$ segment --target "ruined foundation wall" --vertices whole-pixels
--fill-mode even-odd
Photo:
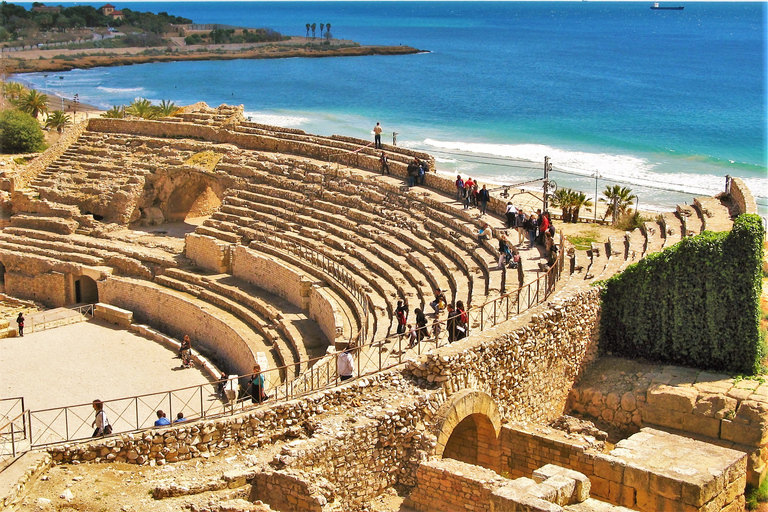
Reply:
[[[239,333],[224,321],[181,296],[139,280],[124,278],[109,278],[98,283],[99,297],[101,302],[131,311],[139,322],[146,323],[165,333],[170,334],[180,339],[186,334],[190,335],[196,348],[220,364],[224,362],[229,373],[248,374],[256,362],[255,356]]]
[[[343,332],[343,324],[341,320],[343,314],[338,308],[334,300],[320,287],[311,287],[309,295],[309,317],[316,322],[323,333],[332,345],[338,339],[342,342]]]
[[[408,368],[414,375],[432,382],[442,383],[448,394],[464,388],[470,388],[486,392],[499,404],[502,417],[508,420],[546,422],[561,416],[570,389],[578,373],[593,361],[597,354],[596,341],[600,299],[598,290],[590,289],[566,300],[550,303],[551,307],[542,313],[533,315],[530,323],[505,333],[493,331],[457,342],[437,353],[423,356],[416,362],[409,363]]]

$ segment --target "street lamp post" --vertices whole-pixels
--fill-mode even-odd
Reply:
[[[596,224],[597,211],[597,207],[598,197],[597,198],[598,190],[598,180],[600,176],[598,171],[595,171],[595,195],[593,209],[594,207],[594,223]]]

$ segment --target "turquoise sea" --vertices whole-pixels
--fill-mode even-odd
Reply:
[[[151,64],[20,76],[37,87],[107,108],[140,97],[186,104],[202,100],[211,105],[242,104],[252,120],[300,128],[310,132],[372,138],[372,128],[378,120],[389,135],[396,131],[399,145],[427,150],[437,157],[439,172],[463,172],[484,181],[517,184],[541,178],[544,156],[550,156],[557,185],[577,188],[594,196],[596,178],[599,190],[612,183],[628,184],[639,196],[641,208],[669,208],[698,194],[713,194],[723,189],[726,174],[743,177],[753,190],[764,214],[768,212],[768,153],[766,101],[766,3],[714,3],[686,2],[684,11],[651,11],[649,2],[151,2],[117,3],[117,7],[187,16],[196,22],[272,28],[285,34],[305,35],[305,23],[331,23],[333,36],[366,44],[410,45],[427,51],[418,55]]]

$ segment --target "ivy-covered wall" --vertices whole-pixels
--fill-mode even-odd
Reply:
[[[761,351],[759,329],[762,254],[764,233],[760,217],[753,214],[743,214],[737,218],[730,232],[705,232],[700,235],[686,238],[677,244],[659,253],[652,254],[606,281],[602,293],[602,308],[600,332],[600,349],[628,357],[640,357],[674,364],[728,372],[752,374],[759,369]]]

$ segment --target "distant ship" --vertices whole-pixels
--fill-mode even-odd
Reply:
[[[655,2],[650,8],[653,10],[683,10],[685,6],[676,6],[672,7],[660,6],[658,2]]]

